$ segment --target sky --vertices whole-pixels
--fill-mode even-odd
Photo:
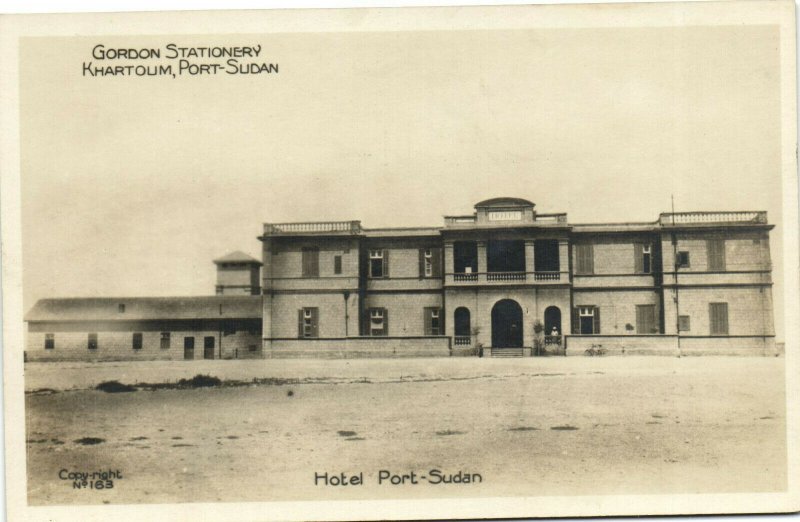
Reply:
[[[262,223],[360,219],[365,227],[441,225],[443,215],[471,213],[475,202],[500,195],[534,200],[539,212],[567,212],[571,223],[653,221],[674,202],[676,210],[766,210],[776,227],[771,236],[777,333],[782,340],[781,182],[779,33],[773,26],[695,26],[691,27],[368,32],[23,39],[20,49],[23,298],[26,310],[42,297],[204,295],[214,293],[215,268],[211,260],[237,249],[259,258]],[[94,46],[162,48],[171,42],[183,46],[262,46],[260,61],[279,64],[279,74],[86,78],[80,73]]]

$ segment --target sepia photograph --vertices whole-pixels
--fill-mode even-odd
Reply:
[[[3,107],[2,174],[3,324],[7,505],[15,520],[185,519],[193,515],[215,520],[320,520],[431,519],[790,512],[800,509],[797,482],[798,259],[795,16],[792,1],[136,13],[0,17]]]

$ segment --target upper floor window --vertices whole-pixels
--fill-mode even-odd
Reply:
[[[369,311],[369,327],[368,334],[371,336],[386,336],[388,333],[388,311],[384,308],[371,308]]]
[[[298,311],[298,316],[299,337],[304,338],[315,338],[319,336],[318,331],[318,308],[314,307],[309,308],[304,308]]]
[[[54,334],[52,333],[49,333],[45,334],[45,341],[44,348],[50,350],[54,349],[55,347],[55,341]]]
[[[709,271],[726,271],[725,246],[725,239],[707,239],[708,270]]]
[[[315,247],[307,247],[302,249],[302,277],[319,277],[319,249]]]
[[[685,268],[690,266],[690,257],[688,251],[677,251],[676,268]]]
[[[593,257],[593,244],[576,244],[576,274],[594,274]]]
[[[338,275],[342,273],[342,257],[341,255],[337,255],[335,256],[334,257],[334,274]]]
[[[142,349],[143,341],[143,334],[141,333],[133,333],[132,338],[132,349],[136,350],[140,350]]]
[[[422,278],[437,277],[441,276],[441,248],[423,248],[419,250],[419,276]]]
[[[648,243],[637,243],[634,245],[635,255],[635,272],[646,274],[652,273],[652,245]]]
[[[118,304],[118,313],[125,313],[126,308],[125,304]]]
[[[88,336],[88,341],[87,348],[90,350],[96,350],[98,347],[98,337],[97,333],[89,333]]]
[[[388,277],[388,252],[385,250],[369,250],[369,276],[374,278]]]

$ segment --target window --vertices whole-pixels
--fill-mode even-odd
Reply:
[[[690,259],[688,251],[677,251],[676,268],[685,268],[690,266]]]
[[[425,335],[433,336],[444,335],[442,324],[442,316],[440,308],[425,308],[424,314],[425,326]]]
[[[594,274],[593,259],[593,244],[576,244],[576,274]]]
[[[307,247],[302,249],[302,277],[319,277],[319,249],[315,247]]]
[[[441,248],[423,248],[419,250],[419,274],[420,278],[441,277]]]
[[[118,313],[125,313],[125,308],[126,310],[125,304],[119,304],[118,307]]]
[[[386,250],[369,250],[369,276],[373,278],[380,278],[388,276],[388,258]]]
[[[142,348],[143,341],[143,337],[142,333],[133,333],[132,338],[132,348],[135,350],[141,350]]]
[[[572,323],[573,327],[573,333],[587,335],[600,333],[600,309],[596,306],[580,306],[573,309],[573,319]]]
[[[369,311],[369,329],[368,334],[371,336],[386,336],[388,333],[388,311],[384,308],[371,308]]]
[[[678,319],[678,327],[679,331],[690,331],[690,316],[686,315],[680,315]]]
[[[49,333],[45,334],[45,339],[44,348],[48,350],[51,350],[55,348],[55,341],[54,334],[52,333]]]
[[[97,333],[89,333],[88,336],[88,346],[87,346],[89,350],[96,350],[98,347],[98,338]]]
[[[163,332],[161,333],[160,342],[160,348],[163,349],[169,349],[170,347],[170,343],[171,339],[170,336],[170,332]]]
[[[318,331],[318,308],[303,308],[298,311],[298,335],[302,338],[316,338],[319,336]]]
[[[337,275],[342,273],[342,257],[341,255],[338,255],[334,256],[334,274],[338,274]]]
[[[710,335],[728,335],[728,303],[709,303],[710,329]]]
[[[635,261],[635,272],[641,274],[648,274],[652,273],[652,246],[648,243],[634,243]]]
[[[648,334],[657,333],[656,320],[655,305],[636,305],[636,330],[638,334]]]
[[[707,241],[708,265],[708,271],[726,271],[725,248],[725,239],[711,239]]]

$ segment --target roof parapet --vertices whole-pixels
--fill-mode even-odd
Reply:
[[[726,224],[730,223],[741,224],[767,224],[767,211],[700,211],[696,212],[660,213],[659,225],[663,226],[682,225],[680,226],[691,225]]]
[[[336,221],[314,222],[286,223],[264,223],[264,236],[299,235],[358,235],[362,233],[361,221],[355,220],[353,221]]]

